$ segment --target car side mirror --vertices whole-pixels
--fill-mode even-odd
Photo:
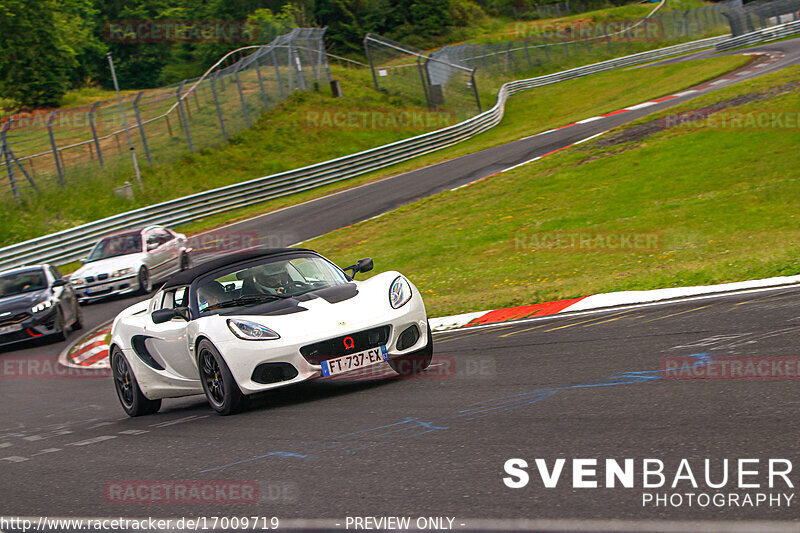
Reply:
[[[152,312],[151,317],[153,323],[158,324],[167,322],[175,318],[181,318],[186,321],[190,321],[190,310],[186,307],[180,307],[176,308],[170,308],[157,310]]]
[[[66,281],[63,279],[58,279],[53,282],[52,287],[53,288],[63,287],[67,285],[67,281]]]
[[[373,270],[374,266],[372,258],[364,258],[359,260],[358,260],[356,264],[347,267],[342,270],[347,271],[352,271],[351,279],[353,279],[357,273],[362,272],[367,272]]]

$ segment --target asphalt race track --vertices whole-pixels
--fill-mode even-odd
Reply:
[[[800,323],[800,288],[785,288],[532,321],[435,335],[435,359],[425,376],[397,379],[388,371],[353,379],[310,383],[263,395],[245,413],[231,417],[215,416],[202,397],[165,401],[160,414],[137,419],[125,418],[108,377],[55,377],[45,370],[67,344],[27,344],[0,354],[0,495],[0,516],[276,516],[282,519],[319,517],[330,528],[352,515],[456,516],[455,528],[475,527],[472,518],[679,520],[798,520],[798,495],[791,506],[726,507],[642,506],[643,488],[573,489],[569,463],[557,488],[545,489],[533,465],[534,459],[613,458],[661,458],[669,480],[683,457],[701,465],[704,459],[781,458],[800,466],[797,379],[668,379],[663,366],[677,356],[701,365],[718,357],[797,357]],[[228,231],[263,231],[300,241],[381,213],[430,194],[470,182],[662,108],[658,105],[515,142],[229,226]],[[120,503],[107,493],[111,484],[141,480],[226,480],[258,486],[258,503],[198,505]],[[136,300],[128,297],[83,307],[87,328],[108,320]],[[503,463],[512,457],[530,462],[531,484],[518,490],[504,486]],[[800,39],[750,49],[784,52],[784,58],[758,71],[773,71],[800,60]],[[763,487],[752,491],[794,493],[793,489]],[[682,486],[652,492],[693,492]],[[689,98],[681,96],[663,104],[666,108]],[[11,375],[18,368],[28,368],[26,377]],[[29,360],[42,363],[33,372]]]

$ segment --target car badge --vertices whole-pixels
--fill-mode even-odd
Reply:
[[[351,350],[355,348],[355,344],[353,338],[351,337],[345,337],[343,340],[344,348],[347,350]]]
[[[339,326],[346,326],[346,321],[340,321],[336,324]]]

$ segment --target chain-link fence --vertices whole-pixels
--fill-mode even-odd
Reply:
[[[487,92],[496,89],[503,83],[521,75],[540,75],[724,33],[728,31],[728,21],[723,15],[726,6],[708,5],[689,10],[653,11],[647,18],[630,21],[614,21],[595,24],[571,21],[562,23],[520,23],[516,31],[522,39],[492,44],[463,44],[444,47],[430,54],[376,35],[367,35],[365,49],[372,68],[376,88],[404,95],[432,108],[444,107],[462,116],[472,114],[480,109],[478,86]]]
[[[364,41],[366,54],[371,70],[375,89],[404,96],[412,102],[435,110],[452,111],[460,121],[482,111],[474,75],[474,68],[456,64],[428,55],[416,48],[396,42],[384,37],[368,34]]]
[[[732,35],[737,36],[764,28],[795,21],[800,20],[800,0],[772,0],[770,1],[757,1],[737,6],[729,6],[725,11],[724,15],[728,18]]]
[[[677,10],[656,13],[651,17],[636,21],[620,21],[595,25],[587,24],[559,27],[522,26],[520,32],[527,35],[525,39],[492,44],[464,44],[445,47],[430,54],[434,58],[475,69],[481,74],[503,78],[514,75],[539,71],[551,71],[556,68],[565,68],[621,56],[723,33],[728,26],[721,7],[710,5],[688,10]]]
[[[249,126],[265,111],[283,100],[293,91],[310,89],[317,82],[330,80],[330,72],[323,40],[325,29],[297,28],[266,45],[246,47],[227,56],[200,78],[186,80],[172,86],[124,94],[123,106],[129,133],[140,163],[151,165],[176,160],[181,155],[220,143]],[[114,176],[132,178],[133,170],[119,103],[116,99],[77,108],[61,109],[48,113],[12,116],[0,126],[0,198],[12,195],[19,200],[29,191],[69,185],[84,177],[102,171]]]

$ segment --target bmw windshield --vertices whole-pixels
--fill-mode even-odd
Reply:
[[[86,262],[91,262],[129,254],[138,253],[142,251],[142,239],[140,231],[106,237],[94,247]]]
[[[315,256],[303,256],[276,260],[269,258],[260,263],[251,264],[243,268],[239,266],[233,270],[203,283],[197,290],[198,308],[204,314],[223,308],[240,307],[289,298],[317,290],[347,283],[347,279],[342,271],[325,259]]]
[[[0,297],[4,297],[42,290],[48,287],[46,276],[42,270],[31,270],[7,274],[0,276]]]

